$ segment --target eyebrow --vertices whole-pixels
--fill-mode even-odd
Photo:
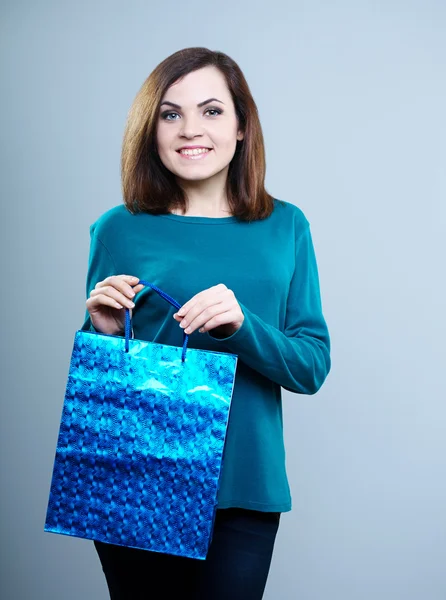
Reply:
[[[197,104],[197,107],[200,108],[207,104],[212,102],[215,101],[224,104],[224,103],[216,98],[211,98],[209,99],[204,101]],[[177,109],[181,109],[181,106],[175,103],[167,101],[163,101],[160,106],[164,105],[165,104]]]

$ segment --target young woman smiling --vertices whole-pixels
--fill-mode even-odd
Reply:
[[[281,513],[291,510],[291,497],[285,466],[281,388],[300,394],[315,394],[322,385],[330,369],[330,338],[322,311],[317,267],[308,220],[294,204],[273,198],[265,189],[265,155],[262,132],[256,106],[242,71],[228,55],[202,48],[190,48],[174,53],[157,66],[143,84],[129,112],[122,148],[122,179],[124,203],[107,211],[90,227],[91,241],[87,281],[86,319],[83,328],[122,336],[126,306],[133,311],[134,337],[171,345],[179,345],[181,329],[192,335],[189,346],[238,354],[238,365],[226,440],[213,539],[205,562],[94,541],[112,599],[147,599],[158,586],[165,598],[260,600],[265,588]],[[149,280],[184,304],[176,313],[150,289],[139,284],[139,277]]]

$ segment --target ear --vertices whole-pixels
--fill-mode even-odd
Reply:
[[[244,138],[244,132],[240,131],[238,131],[237,135],[237,139],[238,141],[242,141]]]

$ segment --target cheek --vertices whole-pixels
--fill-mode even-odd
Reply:
[[[214,134],[210,134],[210,138],[218,150],[226,152],[232,152],[235,147],[236,143],[236,136],[231,133],[228,133],[227,129],[222,131],[214,132]]]
[[[224,139],[225,145],[228,149],[234,149],[237,143],[237,129],[236,127],[232,127],[228,126],[222,134],[222,138]]]
[[[235,152],[236,146],[237,141],[235,136],[227,136],[227,134],[224,140],[222,140],[222,146],[221,146],[224,151],[226,158],[232,158]]]
[[[157,144],[159,151],[165,153],[169,151],[172,147],[174,138],[175,138],[175,133],[172,128],[169,128],[163,125],[165,124],[160,124],[158,128],[156,136]]]
[[[167,140],[161,136],[158,139],[158,154],[161,161],[166,167],[171,168],[172,162],[174,158],[172,154],[172,143]]]

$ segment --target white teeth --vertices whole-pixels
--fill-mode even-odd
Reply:
[[[180,150],[181,155],[182,154],[189,155],[195,155],[209,152],[209,149],[205,148],[199,148],[195,149],[184,149]]]

